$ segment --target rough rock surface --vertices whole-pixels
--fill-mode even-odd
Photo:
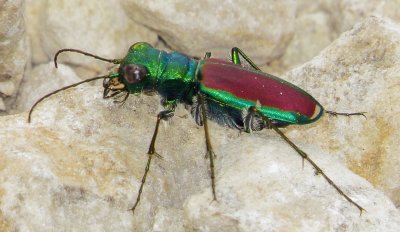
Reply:
[[[0,60],[0,73],[15,72],[16,78],[9,81],[10,75],[0,76],[0,92],[9,95],[19,91],[18,107],[26,109],[54,83],[64,85],[76,81],[75,70],[82,78],[103,74],[107,66],[87,57],[63,53],[60,62],[69,65],[56,70],[48,63],[58,49],[66,47],[78,48],[109,58],[121,58],[132,43],[142,41],[167,47],[201,57],[207,51],[211,51],[214,57],[227,57],[232,46],[240,47],[259,64],[272,61],[268,66],[280,70],[312,60],[281,76],[311,93],[329,110],[346,111],[367,111],[366,117],[324,117],[316,123],[304,126],[291,126],[282,130],[297,144],[308,153],[345,192],[368,211],[359,216],[359,211],[342,197],[306,163],[303,169],[301,158],[271,130],[245,134],[210,123],[210,131],[216,155],[217,202],[212,202],[209,172],[209,161],[204,158],[204,129],[195,125],[188,111],[180,107],[171,121],[162,123],[156,147],[163,159],[154,158],[139,206],[133,216],[128,209],[133,206],[147,160],[146,152],[153,132],[157,113],[161,110],[158,97],[130,97],[124,106],[102,99],[102,86],[86,84],[53,96],[40,104],[33,114],[33,123],[26,124],[27,113],[0,118],[0,231],[272,231],[400,231],[400,204],[399,113],[399,31],[398,1],[267,1],[218,4],[209,0],[191,4],[181,0],[152,2],[137,0],[110,2],[102,1],[26,0],[25,23],[33,52],[31,58],[24,39],[21,9],[24,1],[0,1],[0,33],[7,32],[0,39],[0,57],[13,58]],[[26,66],[25,81],[20,90],[18,84]],[[365,20],[370,14],[387,16],[371,17]],[[39,65],[30,71],[29,64]],[[0,101],[0,109],[7,105]]]
[[[301,138],[310,143],[319,145],[325,150],[344,155],[350,168],[387,193],[399,208],[400,204],[400,148],[399,144],[400,124],[396,118],[400,112],[400,78],[399,73],[400,65],[400,26],[388,19],[376,17],[371,17],[344,34],[311,61],[286,74],[284,78],[302,87],[314,96],[326,109],[349,112],[365,111],[367,118],[359,117],[324,117],[320,122],[310,126],[303,127],[291,133],[292,138]]]
[[[9,111],[13,103],[25,70],[26,66],[29,61],[29,51],[25,36],[25,27],[23,17],[22,18],[24,1],[20,0],[14,1],[0,1],[0,112]]]
[[[59,0],[55,1],[39,0],[28,0],[26,4],[26,11],[27,31],[31,42],[34,64],[45,63],[51,60],[56,52],[62,48],[72,48],[81,49],[108,58],[121,58],[130,45],[139,41],[146,41],[150,43],[155,43],[157,35],[132,21],[128,18],[119,2],[112,1],[80,0]],[[99,66],[100,62],[96,62],[92,59],[79,57],[78,55],[66,54],[60,57],[60,61],[68,61],[70,65],[83,67],[87,70],[78,70],[88,72],[89,70],[96,71],[102,70],[103,66]]]
[[[237,46],[243,48],[254,60],[263,64],[282,55],[288,43],[293,35],[296,6],[295,2],[291,0],[276,1],[266,0],[257,0],[250,3],[246,1],[227,1],[223,4],[215,1],[188,1],[182,0],[153,2],[142,0],[129,0],[122,3],[129,12],[136,8],[135,14],[128,14],[132,19],[145,25],[158,33],[172,49],[177,50],[193,55],[202,56],[209,50],[216,57],[228,57],[231,48]]]
[[[38,99],[51,92],[62,87],[81,81],[81,80],[72,69],[68,66],[59,63],[59,70],[55,69],[53,61],[49,63],[36,66],[31,70],[25,73],[25,77],[21,84],[19,91],[19,96],[16,101],[16,108],[20,111],[28,111],[31,107]]]
[[[317,231],[335,230],[360,231],[372,230],[395,231],[400,230],[400,214],[389,199],[365,180],[349,171],[341,161],[324,152],[314,145],[304,145],[296,140],[343,190],[367,210],[360,217],[358,210],[344,199],[322,178],[314,175],[312,168],[306,163],[303,169],[301,158],[274,134],[270,131],[239,135],[237,131],[224,128],[211,122],[210,129],[216,154],[217,202],[212,202],[208,165],[209,161],[205,159],[203,129],[195,125],[188,112],[182,108],[178,109],[175,117],[169,124],[165,122],[161,128],[156,147],[163,159],[154,159],[141,201],[133,216],[128,209],[133,206],[147,159],[146,153],[154,127],[156,114],[160,110],[157,97],[131,97],[123,107],[101,99],[101,88],[82,86],[49,98],[34,111],[31,125],[26,122],[27,114],[1,117],[0,147],[1,167],[0,171],[1,217],[5,231],[49,231],[53,230],[78,231],[188,231],[206,230],[215,231],[281,230],[285,229],[303,231],[313,228]]]
[[[368,1],[358,0],[324,0],[318,1],[300,0],[296,2],[296,13],[294,31],[294,35],[286,49],[283,56],[273,62],[279,65],[271,65],[267,68],[276,72],[282,73],[292,68],[300,65],[310,60],[336,39],[344,32],[351,29],[356,23],[360,23],[367,18],[374,15],[389,18],[396,22],[400,22],[400,18],[398,13],[400,4],[399,0],[388,1],[372,0]]]

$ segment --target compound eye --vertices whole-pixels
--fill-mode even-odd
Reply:
[[[147,74],[147,70],[145,66],[137,64],[128,64],[123,67],[123,76],[128,83],[133,84],[140,82],[145,78]]]

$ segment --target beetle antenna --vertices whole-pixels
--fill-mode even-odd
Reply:
[[[109,59],[98,56],[87,52],[81,51],[83,50],[73,49],[68,48],[66,49],[62,49],[57,52],[54,57],[54,63],[56,68],[58,68],[57,59],[57,58],[60,53],[67,52],[73,52],[82,54],[86,56],[92,57],[96,59],[104,61],[115,64],[119,64],[121,63],[121,59]]]
[[[34,103],[29,112],[28,117],[28,123],[32,122],[31,121],[31,116],[34,109],[40,102],[49,97],[57,93],[70,88],[75,87],[81,84],[89,82],[100,79],[110,78],[110,75],[104,75],[106,76],[101,76],[95,77],[78,82],[74,84],[69,85],[61,88],[49,93],[42,97]]]

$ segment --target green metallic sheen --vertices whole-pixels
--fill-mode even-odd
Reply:
[[[198,60],[189,57],[177,52],[168,53],[154,48],[149,44],[144,42],[140,42],[131,46],[128,53],[122,61],[119,68],[120,76],[123,69],[124,65],[131,64],[140,64],[146,67],[148,72],[148,75],[144,81],[134,84],[128,84],[122,77],[122,80],[127,87],[130,94],[136,94],[145,91],[158,91],[163,96],[165,105],[173,105],[177,102],[186,102],[190,103],[192,101],[193,93],[194,78],[196,71]]]
[[[177,103],[184,103],[191,104],[197,87],[202,94],[206,96],[206,101],[214,101],[214,107],[218,107],[224,111],[236,111],[234,115],[241,115],[242,111],[256,105],[256,102],[237,97],[228,92],[209,88],[201,84],[201,69],[202,65],[205,61],[189,57],[181,53],[175,52],[168,53],[155,48],[149,44],[144,42],[140,42],[131,46],[127,54],[121,61],[118,73],[112,73],[113,77],[119,76],[119,78],[127,87],[129,94],[139,94],[142,92],[155,91],[159,93],[163,99],[162,103],[166,108],[170,109],[175,107]],[[298,113],[284,111],[276,108],[261,106],[257,106],[258,111],[271,119],[280,121],[290,124],[304,124],[313,122],[322,116],[323,109],[321,107],[321,114],[312,119]],[[148,75],[143,81],[133,84],[128,83],[124,78],[121,78],[123,67],[129,64],[139,64],[146,67]],[[308,95],[305,91],[289,83],[289,84],[303,93]],[[238,62],[239,58],[234,56],[234,61]],[[265,74],[255,70],[253,72]],[[267,75],[266,78],[271,78]]]
[[[228,107],[232,110],[237,110],[240,112],[249,108],[256,105],[255,102],[240,98],[237,97],[228,92],[224,91],[217,90],[205,87],[206,86],[200,85],[200,91],[213,99],[216,99],[223,107]],[[276,108],[266,107],[260,106],[256,108],[263,114],[267,116],[272,119],[277,119],[281,121],[293,124],[307,124],[319,119],[322,114],[315,119],[311,120],[307,117],[296,113],[283,111]]]

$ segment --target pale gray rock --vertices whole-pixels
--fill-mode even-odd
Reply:
[[[327,14],[323,12],[315,12],[317,13],[312,13],[300,15],[296,18],[295,25],[295,31],[294,36],[287,48],[284,55],[281,59],[285,66],[289,67],[293,66],[297,64],[301,64],[311,59],[332,42],[333,39],[332,30],[329,24],[329,18]]]
[[[361,22],[370,16],[383,16],[391,19],[396,22],[400,22],[399,11],[400,1],[387,1],[373,0],[369,1],[357,0],[335,0],[331,1],[321,0],[316,1],[300,0],[296,2],[296,14],[294,30],[294,35],[289,44],[283,56],[273,62],[278,63],[280,67],[273,66],[269,68],[280,73],[287,71],[308,61],[315,56],[336,39],[344,32],[351,29],[357,23]]]
[[[151,43],[155,43],[158,35],[137,24],[128,18],[123,8],[118,1],[103,1],[89,0],[85,1],[77,0],[60,0],[56,1],[36,0],[28,0],[26,4],[26,20],[33,53],[33,63],[46,63],[53,59],[54,54],[60,49],[65,48],[74,48],[84,50],[111,59],[122,58],[129,46],[136,42],[145,41]],[[60,58],[60,62],[66,61],[75,66],[82,66],[87,69],[78,71],[88,73],[88,68],[92,70],[91,74],[104,70],[104,65],[100,66],[101,61],[93,61],[93,59],[70,54],[63,54]]]
[[[4,102],[1,98],[0,101],[0,111],[5,111],[6,109],[6,107]]]
[[[332,28],[338,32],[342,32],[346,31],[350,29],[357,23],[362,22],[366,18],[373,16],[383,16],[391,19],[397,22],[400,22],[400,17],[398,13],[400,1],[398,0],[387,1],[373,0],[368,1],[358,0],[352,0],[326,1],[322,0],[317,2],[320,9],[326,12],[331,15]],[[305,0],[305,2],[311,2],[306,0]]]
[[[145,25],[158,33],[172,49],[196,56],[201,57],[209,50],[214,57],[229,57],[230,49],[236,46],[242,48],[253,59],[259,63],[263,64],[282,55],[287,44],[293,35],[296,6],[295,1],[290,0],[278,1],[263,0],[251,1],[226,1],[222,4],[217,1],[187,1],[183,0],[169,1],[128,0],[122,2],[127,12],[133,12],[128,15],[137,22]]]
[[[180,209],[187,196],[209,186],[208,161],[204,159],[203,129],[195,126],[187,111],[183,109],[178,110],[174,119],[169,123],[162,123],[156,149],[164,159],[154,159],[141,202],[134,216],[129,209],[133,206],[147,160],[146,154],[154,128],[157,114],[160,109],[158,97],[131,97],[126,104],[122,107],[110,100],[103,100],[101,87],[83,86],[58,94],[39,104],[32,116],[32,124],[27,124],[27,114],[0,117],[0,146],[1,162],[0,183],[2,220],[7,222],[9,230],[51,231],[55,229],[69,231],[146,231],[165,225],[166,212],[176,212],[172,209]],[[222,127],[213,137],[220,135],[216,143],[230,135],[237,136],[237,132],[232,131],[227,134]],[[183,227],[182,217],[175,214],[167,219],[175,222],[174,229]],[[219,128],[216,124],[212,129]]]
[[[397,207],[400,206],[400,161],[399,157],[400,151],[399,141],[400,125],[397,117],[400,113],[400,81],[399,77],[400,63],[400,25],[388,19],[377,17],[370,17],[344,34],[312,60],[285,75],[284,78],[303,88],[316,98],[326,109],[342,112],[352,112],[363,111],[367,112],[366,119],[362,117],[333,117],[325,116],[318,123],[292,130],[290,134],[292,138],[301,138],[308,143],[317,145],[330,152],[346,157],[347,165],[350,169],[369,180],[374,186],[385,191],[395,203]]]
[[[306,162],[303,169],[301,159],[290,147],[275,136],[264,132],[263,135],[243,135],[229,145],[224,146],[218,151],[221,157],[218,161],[217,202],[213,202],[209,190],[205,189],[203,193],[192,196],[185,204],[185,214],[188,219],[187,224],[191,231],[394,231],[398,231],[400,227],[400,213],[393,204],[383,193],[373,189],[372,185],[365,180],[348,170],[342,162],[312,145],[300,145],[325,172],[329,176],[352,198],[368,211],[360,214],[359,210],[341,197],[321,176],[316,176],[310,165]]]
[[[32,124],[27,124],[27,113],[0,118],[0,231],[255,231],[264,230],[317,231],[400,231],[399,194],[400,165],[398,139],[399,91],[398,87],[399,39],[399,25],[387,19],[372,17],[355,26],[309,62],[283,76],[309,92],[328,109],[340,111],[367,111],[367,117],[324,117],[316,123],[304,126],[291,126],[282,130],[312,157],[345,193],[366,209],[360,217],[358,210],[341,196],[320,176],[315,176],[308,162],[302,168],[302,159],[273,132],[266,130],[251,134],[245,134],[210,123],[210,131],[216,155],[217,202],[212,201],[209,173],[209,160],[205,159],[204,129],[195,125],[188,111],[180,107],[171,121],[162,123],[156,146],[163,159],[154,158],[141,200],[134,216],[129,210],[135,201],[147,160],[146,154],[154,128],[157,114],[161,109],[158,97],[130,97],[124,106],[102,99],[101,84],[94,87],[88,84],[55,95],[41,103],[32,115]],[[93,26],[97,21],[101,10],[93,10],[85,13],[83,2],[69,1],[35,1],[35,9],[46,9],[33,24],[39,28],[49,23],[51,27],[64,26],[55,12],[75,18],[94,17]],[[293,33],[291,9],[284,9],[288,17],[282,24],[274,22],[277,31],[270,41],[276,41],[274,52],[265,49],[267,56],[282,53]],[[299,24],[315,26],[316,34],[306,34],[311,38],[328,38],[322,33],[333,19],[310,9]],[[93,30],[85,30],[89,23],[75,31],[71,25],[67,32],[38,31],[40,39],[33,43],[41,42],[48,34],[54,42],[72,35],[91,35]],[[44,80],[48,81],[64,75],[75,77],[74,73],[65,67],[52,71],[49,63],[33,71]],[[101,40],[101,35],[110,36],[103,28],[88,41],[98,45],[87,44],[78,39],[73,42],[87,50],[105,49],[109,44]],[[160,24],[166,15],[156,5],[143,11],[133,5],[142,1],[124,2],[125,11],[134,13],[153,12],[163,14],[154,21]],[[43,45],[36,62],[47,62],[56,50],[65,46],[50,42],[51,49]],[[94,60],[80,56],[74,56],[72,66],[80,65],[94,68],[96,73],[104,73],[100,69],[90,64]],[[227,14],[220,22],[230,22],[228,13],[236,14],[245,12],[220,5],[218,10]],[[223,37],[216,38],[224,44],[216,44],[227,54],[231,46],[244,47],[239,44],[229,45]],[[205,21],[216,22],[220,19],[200,16],[195,27],[204,27]],[[164,39],[181,34],[179,25],[167,33]],[[214,35],[229,37],[206,24]],[[121,49],[115,45],[114,52],[124,55],[127,46]],[[208,47],[215,57],[228,57],[214,52],[213,48]],[[313,55],[311,51],[300,58],[304,60]],[[272,3],[276,18],[280,14]],[[187,9],[187,3],[182,4],[177,6]],[[146,23],[154,14],[147,14]],[[315,43],[316,50],[324,46]],[[169,24],[178,18],[164,21]],[[115,54],[99,52],[103,56]],[[305,39],[298,43],[306,46]],[[187,30],[195,36],[195,30]],[[245,30],[236,23],[235,27]]]
[[[28,58],[30,53],[27,44],[25,36],[25,27],[23,17],[23,10],[24,1],[20,0],[14,1],[0,1],[0,111],[10,111],[12,107],[20,83],[23,77],[24,71],[27,66]]]
[[[36,66],[31,70],[25,73],[25,77],[21,84],[19,91],[18,97],[16,103],[16,109],[21,112],[29,110],[34,103],[40,98],[45,95],[53,91],[68,85],[81,81],[81,80],[72,69],[68,66],[59,63],[59,69],[55,69],[53,61],[49,63]]]
[[[154,158],[140,203],[134,215],[129,211],[136,199],[137,193],[147,160],[146,154],[154,128],[157,113],[160,109],[158,97],[132,97],[122,106],[103,99],[101,87],[82,86],[60,93],[39,104],[32,116],[32,124],[27,123],[27,114],[0,117],[0,148],[0,191],[2,195],[0,206],[2,210],[1,218],[6,224],[6,231],[51,231],[55,229],[67,231],[169,231],[239,231],[280,229],[287,228],[300,231],[323,231],[344,228],[348,231],[370,230],[398,231],[400,227],[400,216],[398,211],[387,197],[365,180],[348,170],[341,160],[321,150],[315,145],[304,145],[300,139],[293,140],[306,151],[346,193],[367,210],[360,217],[358,210],[341,196],[322,178],[314,175],[312,168],[306,163],[303,169],[301,158],[271,131],[264,131],[252,134],[240,134],[235,130],[227,129],[213,123],[209,125],[216,156],[217,203],[212,201],[209,173],[209,161],[204,158],[205,149],[203,128],[195,125],[188,111],[181,106],[172,120],[161,125],[156,148],[163,159]]]

